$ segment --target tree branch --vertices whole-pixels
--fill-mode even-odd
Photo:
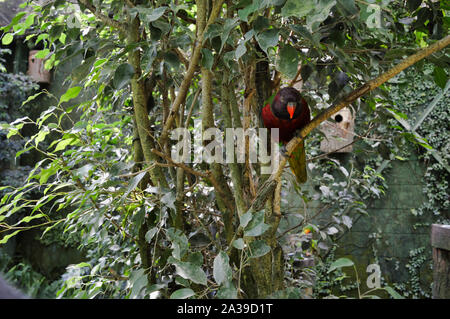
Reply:
[[[184,101],[187,95],[190,85],[192,79],[197,68],[197,66],[201,56],[201,50],[203,47],[203,43],[204,35],[209,25],[215,21],[219,14],[223,4],[224,0],[219,0],[215,2],[215,3],[210,16],[206,25],[200,34],[198,35],[189,64],[189,66],[184,77],[179,89],[179,91],[172,105],[170,113],[164,126],[161,135],[160,139],[162,145],[168,138],[169,131],[172,126],[175,116],[177,113],[180,106]]]
[[[178,163],[173,161],[171,157],[161,152],[156,149],[152,149],[152,152],[160,157],[164,159],[170,164],[174,166],[182,168],[182,169],[191,174],[197,176],[204,178],[210,181],[214,188],[222,195],[226,194],[225,193],[220,184],[216,181],[214,177],[211,173],[210,171],[204,172],[199,171],[195,170],[187,165],[183,163]]]
[[[247,207],[246,202],[244,198],[244,192],[242,176],[242,172],[240,167],[237,162],[232,161],[229,165],[230,166],[231,180],[232,180],[235,197],[235,199],[238,215],[241,216],[247,211]],[[230,128],[234,127],[232,121],[232,117],[231,113],[229,90],[230,84],[225,82],[229,75],[228,70],[224,70],[223,74],[221,86],[221,101],[222,111],[225,127]]]

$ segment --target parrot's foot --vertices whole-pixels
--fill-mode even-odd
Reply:
[[[286,145],[280,143],[280,151],[281,155],[284,155],[282,156],[287,157],[287,152]]]
[[[296,130],[294,134],[295,137],[300,138],[302,137],[300,133],[301,133],[301,132],[300,128],[299,130]]]
[[[290,158],[292,157],[292,153],[291,155],[288,155],[286,146],[285,144],[281,144],[279,149],[281,154],[283,154],[281,155],[286,158]]]

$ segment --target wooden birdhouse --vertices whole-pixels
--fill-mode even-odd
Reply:
[[[321,142],[320,148],[322,152],[328,153],[333,152],[347,153],[352,151],[352,145],[345,146],[353,142],[354,134],[354,118],[352,113],[349,108],[345,108],[332,116],[332,121],[327,121],[323,122],[320,129],[325,134],[325,138]]]
[[[40,51],[38,50],[32,50],[29,52],[28,65],[28,70],[27,75],[28,75],[35,81],[39,83],[50,83],[50,77],[51,79],[50,71],[45,69],[44,66],[44,62],[46,62],[42,59],[36,58],[35,55]]]

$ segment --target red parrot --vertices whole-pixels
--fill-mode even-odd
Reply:
[[[264,125],[267,129],[274,128],[279,128],[279,139],[285,146],[294,136],[296,131],[300,129],[310,122],[310,111],[307,102],[295,88],[289,87],[281,88],[275,96],[272,103],[268,103],[262,108],[261,115]],[[303,183],[307,181],[306,160],[306,154],[303,140],[291,154],[288,160],[291,168],[299,183]]]

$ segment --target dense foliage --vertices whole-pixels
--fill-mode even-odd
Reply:
[[[4,32],[2,43],[8,45],[16,35],[26,34],[26,41],[44,46],[37,57],[46,58],[46,67],[57,71],[75,59],[82,60],[67,79],[69,87],[63,96],[49,96],[53,104],[37,118],[23,117],[2,126],[12,136],[25,136],[24,149],[17,156],[33,150],[41,156],[24,185],[0,188],[8,192],[0,201],[1,243],[29,228],[44,228],[44,236],[58,226],[74,236],[85,253],[86,262],[68,267],[63,287],[57,293],[58,297],[94,298],[189,297],[203,298],[268,297],[303,296],[302,288],[312,285],[305,276],[297,277],[293,261],[326,256],[338,235],[352,226],[353,217],[365,212],[368,199],[381,197],[385,189],[383,178],[378,170],[381,160],[405,157],[403,145],[412,142],[428,147],[427,141],[403,130],[392,128],[391,118],[404,116],[392,107],[388,87],[382,86],[353,104],[358,124],[356,150],[346,168],[333,156],[320,156],[318,145],[322,137],[318,130],[308,137],[311,176],[310,185],[322,191],[320,198],[312,198],[287,170],[275,191],[269,195],[262,210],[250,210],[258,189],[269,176],[260,173],[260,164],[240,163],[199,163],[177,164],[170,159],[171,140],[168,135],[173,128],[187,128],[196,135],[200,128],[261,127],[257,111],[279,87],[302,82],[304,94],[315,115],[406,56],[447,34],[449,2],[415,1],[404,2],[339,0],[195,1],[78,1],[77,5],[63,1],[52,1],[41,7],[29,1],[27,11],[18,14]],[[435,81],[441,87],[445,86],[448,55],[443,51],[430,56]],[[315,199],[323,202],[324,223],[315,224],[304,205]],[[28,138],[22,132],[29,126],[38,130]],[[9,221],[16,213],[25,215],[15,225]],[[45,94],[40,92],[27,98],[25,105]],[[40,198],[26,196],[36,189],[41,192]],[[385,288],[394,298],[397,294]]]

